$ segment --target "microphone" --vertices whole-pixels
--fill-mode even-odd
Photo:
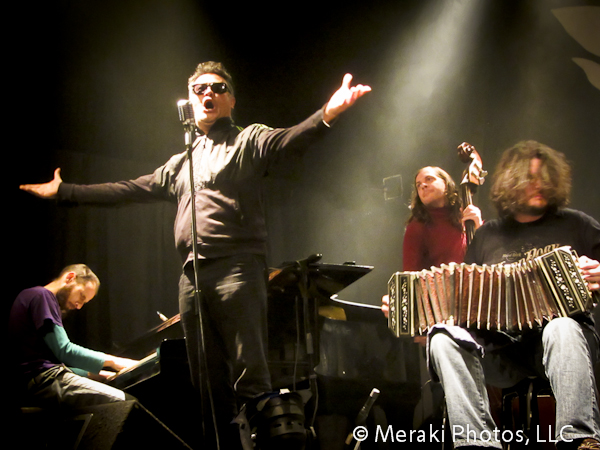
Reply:
[[[365,425],[369,414],[372,407],[380,393],[379,389],[373,388],[368,398],[365,403],[362,407],[355,421],[355,430]],[[354,436],[354,431],[351,431],[348,435],[345,441],[345,449],[351,448],[352,441],[356,441],[355,442],[354,450],[359,449],[361,441],[356,440]]]
[[[185,128],[189,127],[193,128],[195,125],[195,118],[193,108],[189,100],[181,100],[177,103],[179,118]]]
[[[184,127],[185,133],[185,145],[189,152],[191,151],[193,144],[193,137],[195,126],[195,118],[193,108],[189,100],[180,100],[177,104],[179,116],[180,121],[181,121]]]
[[[380,393],[380,392],[377,388],[373,388],[367,400],[361,409],[357,417],[355,422],[357,426],[361,426],[365,424],[370,411],[372,407]]]

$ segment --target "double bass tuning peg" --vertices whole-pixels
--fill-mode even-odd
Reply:
[[[484,183],[485,179],[485,178],[488,174],[488,172],[484,170],[483,169],[480,173],[479,178],[479,185],[482,185]]]

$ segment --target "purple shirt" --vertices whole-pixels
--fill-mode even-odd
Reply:
[[[46,288],[38,286],[24,290],[16,298],[11,309],[8,329],[9,343],[14,361],[18,367],[19,374],[27,379],[32,377],[43,371],[61,363],[45,343],[43,339],[44,335],[52,330],[52,324],[63,327],[60,308],[56,296]]]

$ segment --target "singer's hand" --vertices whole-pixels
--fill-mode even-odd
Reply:
[[[330,99],[325,108],[323,120],[329,124],[339,115],[355,103],[355,101],[366,93],[371,91],[371,87],[363,85],[349,86],[353,78],[351,74],[346,74],[343,79],[342,85],[333,95]]]
[[[60,175],[60,168],[57,168],[54,172],[54,177],[52,181],[46,183],[40,184],[30,184],[20,185],[20,189],[39,197],[48,199],[53,198],[57,195],[59,187],[63,180]]]

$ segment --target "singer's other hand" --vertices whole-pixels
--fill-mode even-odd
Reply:
[[[54,172],[54,178],[50,182],[39,184],[30,184],[20,185],[20,189],[39,197],[48,199],[53,198],[57,195],[59,187],[62,181],[60,174],[61,169],[57,168]]]
[[[323,120],[327,123],[331,123],[336,117],[354,104],[358,98],[371,91],[371,86],[361,85],[351,86],[352,78],[353,78],[351,74],[346,74],[343,79],[341,87],[334,93],[325,107]]]

